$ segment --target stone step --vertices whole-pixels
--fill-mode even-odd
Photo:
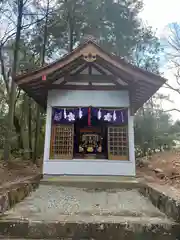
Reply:
[[[70,187],[87,188],[95,188],[108,189],[116,188],[129,189],[140,188],[142,185],[142,183],[134,177],[113,176],[57,176],[45,175],[41,181],[41,184],[46,185],[53,185]]]
[[[0,233],[4,239],[10,237],[20,239],[41,239],[86,240],[90,239],[99,240],[145,240],[180,240],[180,226],[170,218],[153,206],[149,200],[140,194],[138,189],[126,190],[128,189],[107,189],[103,190],[80,188],[45,185],[40,185],[38,189],[25,199],[4,214],[0,219]]]
[[[112,222],[97,223],[91,222],[87,223],[83,222],[70,222],[66,223],[62,222],[35,221],[27,222],[29,221],[10,221],[0,220],[0,233],[4,240],[7,236],[8,237],[20,239],[55,239],[82,240],[86,239],[104,240],[108,239],[115,240],[119,239],[124,240],[144,239],[149,240],[171,240],[180,239],[180,230],[179,225],[175,224],[171,225],[166,222],[159,222],[159,224],[153,224],[148,225],[148,219],[138,218],[129,224],[125,222]]]

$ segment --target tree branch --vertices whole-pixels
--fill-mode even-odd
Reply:
[[[7,92],[9,95],[9,88],[7,76],[5,70],[4,62],[2,54],[2,50],[0,47],[0,59],[1,73],[3,77],[4,82],[6,87]]]
[[[171,109],[162,111],[165,112],[170,112],[175,111],[180,112],[180,110],[175,108]]]
[[[1,42],[0,46],[4,46],[4,45],[8,40],[14,36],[15,36],[16,32],[15,33],[16,28],[12,29],[8,32],[5,32],[4,36],[1,41]],[[39,19],[34,22],[32,22],[28,24],[22,26],[22,29],[25,29],[30,27],[31,26],[40,22],[46,18],[46,16],[42,17],[44,18]],[[8,37],[5,38],[6,35]],[[12,33],[10,32],[15,31]]]
[[[165,82],[165,86],[168,86],[165,88],[168,88],[174,91],[175,91],[180,94],[180,89],[172,87],[170,84],[166,83]]]

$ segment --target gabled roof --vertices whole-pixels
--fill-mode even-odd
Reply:
[[[29,73],[18,75],[15,80],[19,87],[25,91],[41,105],[46,107],[47,96],[48,90],[56,88],[61,89],[87,89],[108,90],[127,89],[130,93],[131,102],[135,111],[140,107],[164,84],[166,80],[158,75],[151,73],[125,62],[123,59],[104,51],[101,47],[91,40],[89,40],[75,49],[70,53],[64,56],[59,60]],[[107,85],[108,79],[110,85],[98,86],[98,81],[102,81],[105,80]],[[92,69],[98,70],[98,75],[102,76],[93,75]],[[46,81],[42,81],[42,76],[46,74]],[[96,84],[91,82],[91,78],[96,80]],[[74,82],[75,79],[77,84],[69,84],[70,82]],[[87,78],[89,83],[83,83]],[[86,74],[82,74],[87,68]]]

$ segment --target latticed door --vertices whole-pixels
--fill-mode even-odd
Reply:
[[[113,160],[128,160],[128,155],[129,157],[128,150],[128,137],[127,126],[119,127],[121,126],[112,126],[108,127],[108,159]]]
[[[73,144],[74,134],[74,125],[54,125],[52,126],[51,145],[51,151],[50,158],[53,159],[72,159],[73,157],[73,148],[74,142]]]

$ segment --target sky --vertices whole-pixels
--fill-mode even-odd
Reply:
[[[180,21],[180,16],[179,12],[180,6],[180,0],[144,0],[144,10],[141,15],[142,18],[147,21],[149,25],[150,25],[156,29],[157,29],[160,34],[163,33],[163,30],[168,23]]]
[[[158,38],[159,37],[166,37],[167,33],[167,27],[170,23],[179,22],[180,24],[180,12],[179,14],[180,6],[180,0],[144,0],[144,9],[140,16],[148,25],[152,26],[154,30],[156,30]],[[174,92],[167,89],[162,88],[160,91],[165,94],[170,95],[170,99],[175,103],[164,102],[163,107],[165,110],[173,109],[171,108],[176,108],[180,109],[180,106],[178,106],[180,101],[180,95]],[[166,77],[171,85],[176,82],[174,78],[173,71],[168,68],[165,66],[160,70],[164,72],[164,77]],[[180,119],[180,112],[171,112],[174,121],[175,120]]]

